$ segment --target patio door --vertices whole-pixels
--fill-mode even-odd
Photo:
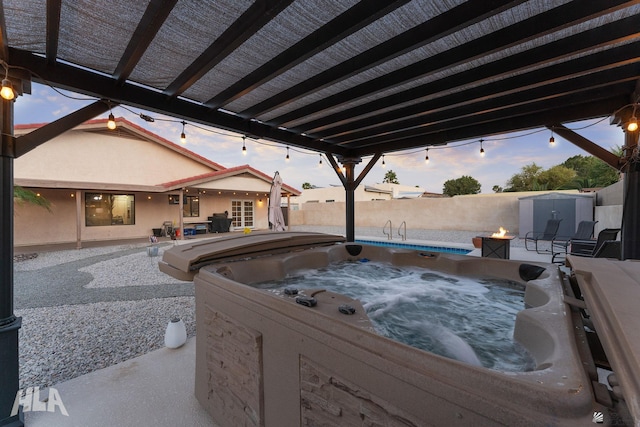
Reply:
[[[232,225],[234,229],[253,228],[254,226],[254,202],[251,200],[232,200],[232,207],[231,214],[233,221]]]

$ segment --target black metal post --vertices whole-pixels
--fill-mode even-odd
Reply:
[[[14,195],[13,186],[13,165],[15,154],[15,148],[13,134],[13,101],[2,100],[0,115],[2,122],[0,126],[2,133],[0,137],[1,144],[0,165],[0,333],[0,426],[9,426],[14,427],[25,426],[21,410],[15,415],[11,415],[16,395],[19,388],[19,372],[18,331],[21,325],[21,319],[15,316],[13,310],[14,297],[13,292],[13,246],[14,242],[13,227],[13,199]]]
[[[624,170],[624,188],[623,211],[621,240],[622,250],[622,259],[640,259],[640,163],[638,160],[638,130],[633,132],[625,131],[625,149],[628,151],[626,156],[629,160]]]
[[[354,176],[355,163],[347,161],[342,164],[345,169],[345,184],[344,182],[346,201],[345,209],[346,211],[346,238],[347,242],[355,242],[355,190],[356,186]]]

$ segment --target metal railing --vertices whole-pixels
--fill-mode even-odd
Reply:
[[[406,241],[407,237],[406,225],[406,221],[403,221],[399,227],[398,230],[398,235],[401,236],[401,240],[404,241]],[[404,234],[400,231],[403,229],[404,230]]]
[[[392,240],[392,224],[390,218],[385,224],[383,227],[383,234],[385,234],[387,236],[388,240]],[[388,224],[389,228],[389,232],[387,234],[386,230]]]

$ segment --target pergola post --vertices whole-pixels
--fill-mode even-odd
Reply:
[[[354,171],[356,162],[352,159],[346,159],[342,161],[345,172],[345,179],[344,184],[346,200],[345,210],[346,216],[346,238],[347,242],[355,242],[355,190],[357,187],[354,176]]]
[[[624,156],[628,161],[624,169],[624,188],[622,228],[621,236],[622,254],[622,259],[640,259],[640,221],[637,219],[640,218],[640,163],[635,159],[638,155],[638,142],[639,130],[633,132],[626,130],[625,135]]]
[[[21,318],[16,317],[13,310],[14,306],[13,247],[14,241],[13,226],[14,204],[13,199],[14,195],[13,186],[14,173],[15,141],[13,135],[13,101],[2,100],[0,107],[0,115],[2,122],[0,126],[2,133],[0,137],[1,144],[0,163],[0,367],[0,426],[7,426],[18,427],[24,425],[22,410],[11,416],[14,403],[19,386],[19,367],[18,332],[21,326]]]

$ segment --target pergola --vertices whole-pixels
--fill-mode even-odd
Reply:
[[[640,62],[640,1],[520,0],[362,0],[322,1],[300,0],[163,0],[98,2],[93,0],[4,0],[0,5],[0,62],[16,93],[27,95],[33,81],[95,97],[96,102],[18,139],[13,136],[13,101],[1,101],[0,226],[0,359],[8,361],[0,376],[0,426],[12,422],[10,414],[18,385],[17,334],[21,322],[13,315],[13,159],[71,128],[121,103],[184,120],[326,154],[344,186],[347,197],[347,240],[354,240],[354,190],[383,153],[441,145],[457,141],[544,126],[625,173],[625,216],[622,237],[624,258],[640,259],[638,219],[640,186],[637,158],[638,131],[625,131],[627,123],[638,116]],[[624,129],[624,155],[620,158],[563,126],[568,122],[606,116]],[[365,158],[370,158],[356,178],[355,167]]]

